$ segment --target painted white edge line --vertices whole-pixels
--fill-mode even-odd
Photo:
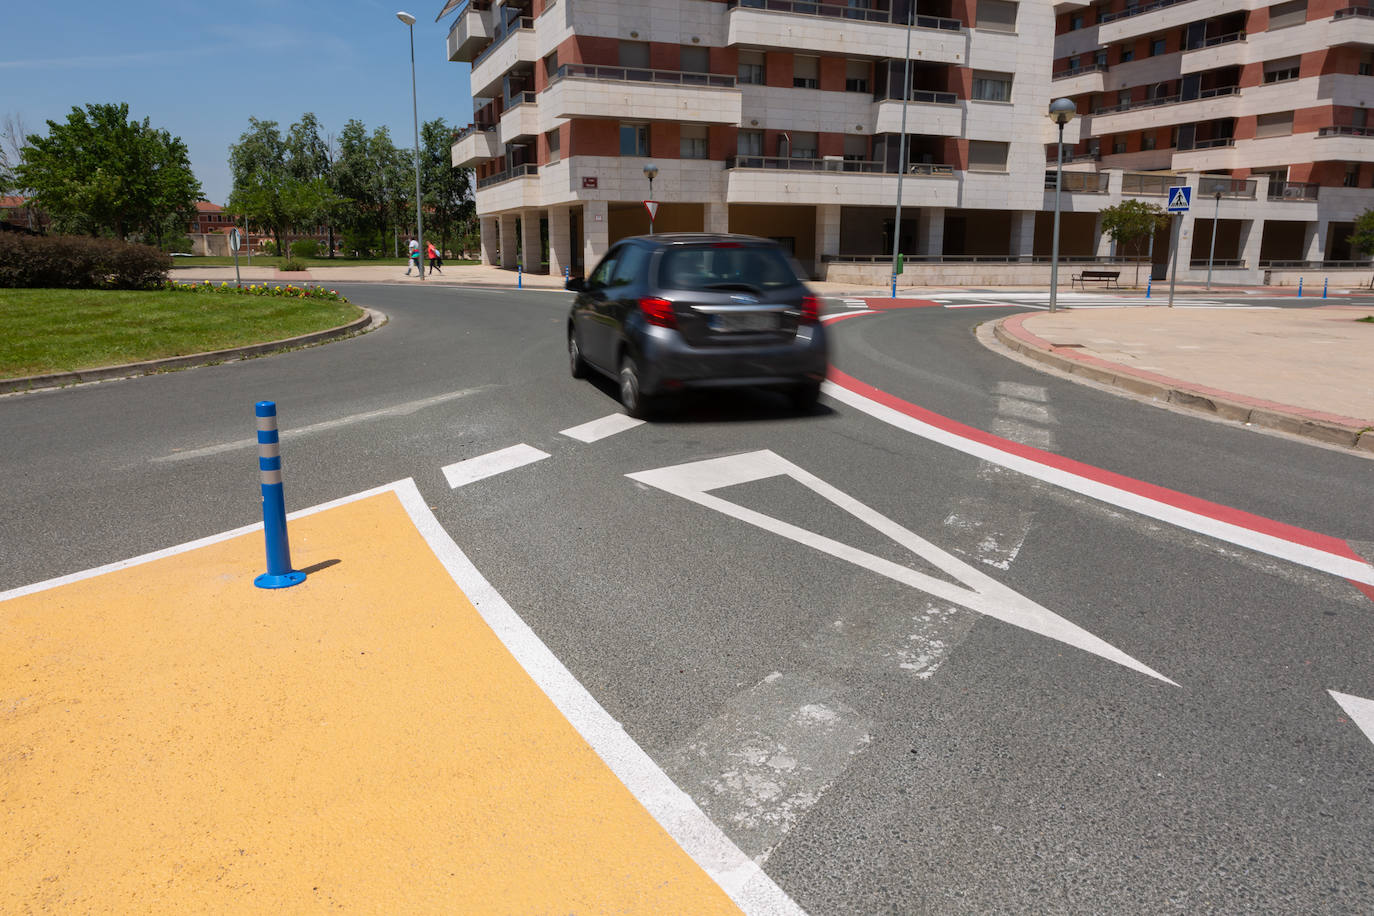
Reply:
[[[560,431],[561,435],[586,443],[592,443],[627,430],[643,425],[644,421],[632,418],[624,414],[616,413]]]
[[[454,463],[442,468],[442,472],[449,486],[453,489],[551,457],[546,453],[524,443]]]
[[[767,916],[803,912],[752,859],[745,855],[651,759],[555,656],[476,568],[430,511],[413,480],[408,479],[395,485],[395,492],[439,560],[505,646],[585,740],[666,831],[746,913]]]
[[[731,841],[652,760],[539,639],[464,554],[430,510],[413,479],[408,478],[287,514],[290,521],[388,492],[394,492],[438,560],[522,667],[635,797],[690,857],[750,916],[804,916],[804,911],[751,859]],[[1,602],[209,546],[262,529],[260,522],[87,570],[0,592]]]
[[[1219,520],[1009,453],[933,426],[827,380],[822,386],[826,394],[879,420],[918,436],[1076,493],[1188,530],[1304,566],[1365,584],[1374,585],[1374,566]]]

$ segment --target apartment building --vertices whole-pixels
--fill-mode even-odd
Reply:
[[[1194,187],[1194,204],[1183,225],[1182,276],[1199,277],[1213,251],[1218,270],[1239,282],[1258,282],[1267,271],[1304,267],[1336,267],[1353,259],[1348,240],[1354,219],[1374,205],[1374,126],[1366,112],[1374,102],[1374,7],[1368,0],[1153,0],[1106,0],[1089,4],[1057,3],[1052,95],[1072,98],[1083,118],[1079,141],[1066,151],[1067,168],[1077,173],[1066,178],[1066,252],[1111,248],[1093,233],[1094,213],[1126,196],[1161,201],[1167,185],[1187,183]]]
[[[878,277],[889,272],[899,175],[902,180],[901,250],[914,257],[1025,258],[1050,249],[1045,186],[1045,146],[1056,130],[1046,117],[1056,22],[1052,3],[1005,0],[642,0],[450,0],[438,17],[456,14],[447,38],[448,58],[472,64],[473,121],[453,143],[453,164],[474,168],[483,257],[488,263],[581,274],[617,239],[650,231],[645,199],[659,201],[656,231],[741,231],[778,240],[817,278],[867,263]],[[901,161],[902,103],[910,40],[906,160]],[[658,169],[651,183],[644,170],[649,163]],[[1077,122],[1065,138],[1079,142]]]

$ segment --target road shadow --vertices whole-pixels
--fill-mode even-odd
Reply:
[[[659,397],[648,421],[655,425],[685,425],[697,423],[740,423],[784,420],[809,421],[836,415],[836,411],[822,402],[805,412],[797,410],[784,392],[771,388],[754,387],[693,390]],[[599,390],[618,408],[620,404],[618,387],[615,381],[596,372],[585,381]]]

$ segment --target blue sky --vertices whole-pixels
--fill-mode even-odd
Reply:
[[[472,121],[468,65],[446,61],[446,34],[453,17],[434,23],[444,0],[427,0],[423,6],[403,6],[413,0],[338,0],[334,2],[271,0],[100,3],[81,1],[6,3],[4,52],[0,52],[0,114],[21,117],[29,133],[47,133],[46,120],[63,121],[73,105],[128,102],[132,119],[144,119],[186,141],[194,170],[208,199],[223,204],[231,189],[227,149],[248,128],[248,117],[278,121],[284,128],[304,112],[313,110],[327,131],[337,133],[349,118],[361,119],[370,130],[385,124],[398,145],[411,146],[413,136],[408,29],[394,17],[398,8],[415,15],[415,51],[421,123],[439,116],[459,127]]]

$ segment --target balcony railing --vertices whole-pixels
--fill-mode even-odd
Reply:
[[[1178,176],[1147,173],[1139,173],[1125,172],[1123,176],[1122,192],[1126,195],[1161,196],[1166,196],[1170,186],[1178,184],[1180,180]]]
[[[657,70],[641,68],[575,64],[565,64],[560,66],[550,82],[554,83],[566,78],[623,81],[702,86],[717,88],[736,88],[736,76],[693,72]]]
[[[1187,147],[1180,145],[1177,151],[1182,152],[1228,147],[1234,147],[1236,140],[1232,137],[1217,138],[1204,140],[1195,140],[1192,145]]]
[[[820,17],[905,25],[905,19],[891,10],[862,8],[858,6],[800,0],[727,0],[726,6],[727,10],[739,8],[779,12]],[[954,19],[917,14],[914,19],[914,27],[950,31],[960,31],[963,27],[962,21]]]
[[[1316,183],[1307,183],[1291,182],[1280,180],[1270,180],[1267,196],[1269,200],[1309,201],[1317,199],[1320,185]]]
[[[497,129],[496,125],[475,123],[467,126],[458,131],[454,139],[454,143],[459,142],[479,131],[488,132],[494,131]]]
[[[1101,161],[1102,157],[1102,153],[1100,149],[1077,152],[1066,151],[1064,155],[1063,162],[1067,164],[1075,162],[1092,161]],[[1053,155],[1047,155],[1047,165],[1056,165],[1058,160],[1057,153]]]
[[[1229,177],[1213,176],[1200,176],[1197,191],[1199,197],[1212,198],[1219,194],[1223,197],[1239,199],[1255,199],[1257,190],[1257,181],[1246,179],[1234,179]]]
[[[524,104],[537,102],[537,94],[532,91],[524,91],[513,94],[506,103],[505,110],[507,112]]]
[[[1067,192],[1104,193],[1108,192],[1109,174],[1104,172],[1091,172],[1071,171],[1063,173],[1063,182],[1061,190]],[[1055,190],[1056,184],[1055,179],[1056,171],[1046,171],[1045,176],[1045,190]]]
[[[490,10],[491,4],[490,0],[469,0],[459,7],[454,21],[449,30],[448,35],[450,36],[464,23],[465,17],[465,13],[470,9],[480,11]]]
[[[1333,136],[1346,136],[1367,137],[1374,136],[1374,128],[1368,127],[1360,127],[1345,125],[1332,125],[1320,128],[1318,132],[1318,137]]]
[[[484,189],[490,186],[516,178],[537,175],[537,164],[528,163],[520,165],[480,180],[477,185],[479,190]]]
[[[1246,32],[1242,30],[1222,35],[1203,38],[1188,45],[1183,51],[1190,51],[1213,47],[1223,44],[1246,40]]]
[[[1147,98],[1094,109],[1092,115],[1099,115],[1187,102],[1237,94],[1241,91],[1239,86],[1224,86],[1200,91],[1195,97],[1185,98],[1180,94]]]
[[[1120,19],[1127,18],[1165,8],[1189,0],[1155,0],[1155,2],[1132,7],[1128,6],[1125,10],[1103,14],[1099,19],[1099,24],[1103,24]]]
[[[1108,68],[1108,64],[1104,62],[1096,62],[1059,71],[1054,73],[1052,78],[1056,80],[1068,78],[1085,73],[1100,71],[1106,71]]]
[[[889,168],[885,162],[877,161],[827,158],[746,156],[734,156],[726,159],[726,169],[749,169],[807,171],[823,171],[878,174],[897,174],[896,170]],[[916,163],[909,165],[907,175],[942,177],[954,177],[954,166],[942,164]]]
[[[473,59],[472,66],[476,66],[486,57],[499,47],[512,35],[520,31],[534,29],[534,17],[520,17],[512,20],[494,36],[492,42]]]
[[[1333,20],[1338,20],[1349,17],[1367,17],[1374,18],[1374,8],[1366,6],[1352,6],[1337,10],[1333,15]]]

